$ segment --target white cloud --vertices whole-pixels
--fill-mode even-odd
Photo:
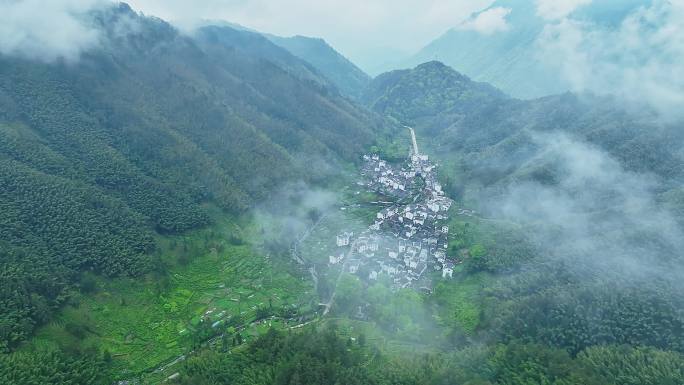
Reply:
[[[648,103],[664,114],[676,113],[682,115],[681,107],[684,103],[684,1],[664,1],[656,1],[651,7],[638,9],[631,14],[615,29],[608,29],[592,24],[567,19],[547,26],[538,41],[541,59],[552,68],[558,70],[573,91],[590,91],[601,94],[607,93],[617,95],[626,100]]]
[[[469,30],[473,30],[482,34],[487,35],[508,30],[509,26],[506,19],[512,10],[508,8],[500,7],[495,7],[486,10],[478,14],[473,18],[461,24],[457,29]]]
[[[659,185],[654,177],[625,170],[618,161],[599,148],[558,132],[545,133],[529,132],[538,150],[528,164],[551,164],[555,166],[558,182],[552,185],[531,181],[512,180],[503,195],[499,195],[488,202],[487,208],[497,217],[532,226],[531,236],[546,254],[567,259],[569,268],[592,271],[595,266],[610,266],[623,272],[646,275],[666,258],[676,254],[684,245],[684,234],[672,215],[660,206],[654,193]],[[683,273],[679,267],[678,274]]]
[[[104,3],[100,0],[0,0],[0,54],[50,61],[61,59],[68,61],[76,61],[82,51],[98,44],[98,34],[96,30],[85,23],[82,17],[84,13]]]
[[[579,7],[585,5],[590,4],[593,0],[536,0],[537,11],[537,15],[547,20],[558,20],[566,17]]]

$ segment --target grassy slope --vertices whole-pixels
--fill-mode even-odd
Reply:
[[[158,238],[161,249],[160,262],[168,266],[168,274],[159,276],[150,275],[140,279],[97,279],[97,292],[90,294],[79,294],[55,321],[40,329],[35,338],[23,348],[29,349],[42,344],[56,344],[66,348],[92,348],[109,351],[113,357],[114,368],[117,373],[137,373],[151,370],[189,350],[192,342],[183,336],[195,327],[206,310],[215,309],[213,316],[225,310],[228,315],[242,314],[246,322],[254,319],[256,307],[268,305],[270,299],[274,307],[292,305],[309,306],[315,298],[310,280],[294,270],[290,262],[268,257],[260,246],[265,242],[261,227],[251,217],[219,219],[216,226],[182,236]],[[491,284],[493,277],[483,273],[472,275],[466,272],[458,272],[451,281],[438,281],[433,298],[424,301],[426,314],[444,329],[431,334],[433,338],[454,327],[459,327],[469,336],[477,329],[482,308],[481,290]],[[302,246],[302,252],[314,263],[325,264],[336,233],[351,226],[360,230],[372,222],[375,212],[370,206],[363,206],[330,212]],[[345,332],[361,332],[389,353],[435,350],[436,343],[411,340],[381,329],[376,323],[342,319],[333,319]],[[378,196],[361,192],[348,180],[336,188],[339,192],[340,204],[353,206],[377,200]],[[487,231],[478,231],[477,221],[453,215],[451,223],[453,229],[468,223],[473,235],[465,241],[456,234],[451,241],[469,247],[477,244]],[[266,324],[247,328],[246,337],[264,332]],[[387,145],[402,150],[407,144],[400,135],[398,140]],[[230,238],[235,235],[246,242],[243,246],[231,244]],[[85,331],[81,337],[73,335],[74,324]],[[286,325],[274,324],[278,328]]]
[[[438,305],[435,311],[435,316],[438,322],[442,326],[453,327],[459,327],[464,331],[466,335],[472,335],[476,330],[479,325],[482,308],[481,295],[482,290],[489,285],[492,278],[489,274],[483,273],[479,273],[471,274],[463,271],[462,265],[454,270],[454,279],[440,282],[436,285],[433,295],[434,300]]]
[[[202,315],[208,310],[214,309],[212,321],[219,319],[215,316],[224,310],[231,316],[240,313],[246,322],[253,320],[258,307],[269,306],[269,299],[274,308],[291,305],[307,305],[313,293],[310,283],[293,274],[287,262],[273,259],[256,250],[249,241],[244,245],[232,245],[226,240],[238,229],[251,241],[256,231],[254,224],[246,220],[224,220],[217,226],[182,237],[163,239],[164,251],[161,259],[170,266],[167,279],[150,275],[141,279],[97,279],[97,291],[92,294],[79,295],[64,309],[56,320],[41,329],[25,350],[43,344],[57,344],[68,349],[77,347],[107,350],[112,354],[115,371],[136,373],[155,368],[161,363],[177,357],[188,350],[190,342],[184,335],[197,326]],[[178,263],[186,249],[191,253],[197,253],[186,266]],[[85,329],[83,336],[73,335],[74,324]],[[259,330],[252,328],[244,335],[247,339]]]

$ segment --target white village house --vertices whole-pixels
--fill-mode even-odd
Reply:
[[[350,241],[353,236],[354,232],[345,232],[337,236],[336,243],[338,247],[342,247],[350,245]]]

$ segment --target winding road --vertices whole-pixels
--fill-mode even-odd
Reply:
[[[347,264],[349,263],[350,259],[354,252],[355,247],[360,237],[356,237],[352,243],[344,259],[344,262],[342,266],[341,271],[336,280],[334,288],[330,298],[328,302],[324,303],[319,303],[319,306],[324,306],[325,310],[323,311],[322,316],[327,315],[333,305],[339,283],[346,270]]]
[[[414,155],[419,155],[419,150],[415,133],[414,129],[410,127],[406,126],[403,127],[406,127],[410,132],[413,150]]]

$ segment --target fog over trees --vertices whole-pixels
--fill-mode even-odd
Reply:
[[[501,0],[466,7],[457,2],[448,8],[462,13],[447,32],[411,58],[387,56],[387,62],[401,63],[372,78],[325,40],[301,36],[285,37],[208,17],[177,25],[117,2],[82,0],[43,2],[25,0],[0,3],[0,384],[470,384],[656,385],[684,383],[684,118],[681,114],[684,12],[679,1],[639,0],[624,2]],[[426,268],[416,275],[417,264],[406,249],[425,258]],[[417,154],[408,131],[415,133],[421,151]],[[396,12],[424,7],[408,3]],[[183,8],[168,5],[169,15]]]

